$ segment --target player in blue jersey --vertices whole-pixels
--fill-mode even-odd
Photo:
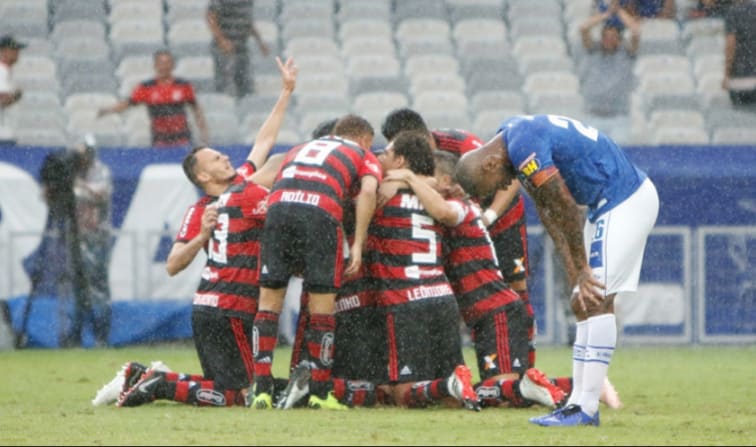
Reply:
[[[647,238],[655,223],[659,205],[656,189],[646,173],[636,167],[616,143],[598,130],[571,118],[554,115],[514,116],[503,122],[494,138],[480,148],[464,155],[458,164],[455,176],[466,192],[476,196],[485,195],[518,179],[533,199],[540,218],[562,258],[570,282],[574,287],[571,299],[572,308],[578,320],[576,338],[573,350],[573,372],[574,388],[566,405],[548,415],[530,419],[533,423],[544,426],[599,425],[599,397],[616,344],[617,330],[614,312],[614,299],[617,293],[636,291]],[[587,207],[587,216],[583,216],[582,206]]]

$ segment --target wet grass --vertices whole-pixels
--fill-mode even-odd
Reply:
[[[170,402],[160,402],[136,408],[94,407],[89,403],[100,386],[109,381],[125,360],[162,360],[177,371],[200,372],[192,345],[182,344],[87,350],[32,350],[0,352],[0,445],[360,445],[756,445],[756,347],[619,347],[609,373],[626,406],[615,411],[602,407],[600,428],[545,429],[530,425],[526,419],[544,412],[543,408],[516,409],[488,409],[476,414],[459,409],[357,409],[346,412],[324,412],[301,410],[260,412],[244,408],[196,408]],[[540,347],[537,365],[551,376],[570,374],[570,351],[563,347]],[[290,351],[283,349],[276,352],[275,372],[283,374]]]

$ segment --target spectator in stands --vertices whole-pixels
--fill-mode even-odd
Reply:
[[[98,113],[98,117],[111,113],[120,113],[132,106],[143,104],[147,106],[151,121],[152,145],[157,148],[176,147],[188,147],[192,142],[192,136],[187,117],[185,106],[190,106],[200,133],[200,144],[205,146],[208,142],[208,131],[203,112],[195,96],[194,86],[186,80],[174,77],[174,58],[168,50],[158,50],[154,54],[155,77],[141,83],[133,90],[129,99],[120,101],[113,106],[101,108]]]
[[[722,86],[729,91],[729,95],[733,106],[756,112],[756,3],[751,0],[734,0],[725,17],[725,33],[726,37],[725,50],[725,70]]]
[[[586,110],[591,122],[617,140],[622,142],[629,126],[628,122],[629,98],[634,86],[633,67],[640,40],[640,28],[638,23],[616,0],[608,10],[592,15],[581,24],[580,29],[583,45],[588,54],[581,62],[580,75]],[[631,35],[628,42],[623,42],[623,32],[610,18],[615,15],[619,18],[624,28],[628,29]],[[591,28],[603,23],[600,41],[596,42],[591,35]]]
[[[699,0],[696,6],[692,8],[688,11],[688,19],[707,18],[724,18],[733,0]]]
[[[16,86],[12,79],[11,72],[12,66],[17,62],[20,50],[26,47],[26,44],[20,42],[10,35],[6,35],[0,38],[0,141],[13,139],[13,133],[11,128],[7,122],[5,110],[22,98],[22,90]]]
[[[72,148],[76,155],[77,164],[74,179],[75,208],[81,249],[82,267],[87,280],[88,294],[88,305],[80,307],[75,314],[74,326],[80,330],[86,313],[91,313],[93,330],[96,346],[107,346],[111,323],[111,296],[109,282],[109,269],[111,249],[111,207],[113,187],[111,172],[107,165],[100,161],[97,154],[96,142],[92,135],[86,135],[82,143]]]
[[[210,0],[206,16],[213,38],[211,49],[215,64],[215,79],[216,91],[240,98],[252,92],[253,86],[250,65],[249,49],[247,45],[248,37],[252,36],[256,41],[261,53],[265,56],[269,55],[269,50],[255,26],[252,14],[253,0]]]
[[[655,18],[674,19],[676,15],[676,7],[675,0],[629,0],[628,2],[627,9],[633,16],[639,19],[648,18]]]

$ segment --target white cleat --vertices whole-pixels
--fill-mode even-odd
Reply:
[[[118,399],[123,388],[125,380],[124,370],[126,365],[123,366],[116,374],[114,378],[108,383],[98,390],[97,394],[91,402],[93,406],[100,406],[114,404]]]
[[[520,394],[526,399],[531,401],[553,409],[559,406],[565,400],[565,394],[563,390],[551,383],[545,375],[539,370],[535,368],[530,368],[525,373],[520,380],[519,385]]]

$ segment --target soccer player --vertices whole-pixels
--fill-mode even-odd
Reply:
[[[193,302],[192,315],[193,336],[203,373],[186,381],[151,368],[119,398],[118,406],[136,406],[158,399],[168,399],[195,405],[227,406],[246,405],[248,387],[253,379],[252,342],[249,338],[257,308],[259,278],[258,261],[260,233],[264,224],[268,189],[251,180],[251,175],[265,160],[274,144],[296,82],[297,69],[291,58],[284,64],[277,59],[283,82],[282,91],[270,115],[262,127],[246,162],[238,171],[233,168],[227,156],[210,147],[196,147],[184,158],[183,167],[187,178],[204,192],[205,196],[189,209],[169,255],[166,268],[171,277],[182,270],[196,257],[201,248],[207,252],[207,261]],[[125,383],[130,384],[133,375],[127,370]]]
[[[532,423],[545,426],[599,425],[599,397],[616,344],[617,330],[613,304],[616,293],[637,290],[646,241],[657,219],[659,203],[655,186],[645,173],[637,167],[614,141],[596,129],[572,118],[554,115],[514,116],[503,122],[494,138],[482,147],[463,156],[454,175],[466,191],[478,197],[508,185],[516,176],[533,199],[542,222],[562,258],[569,281],[574,287],[571,299],[572,307],[578,321],[573,354],[573,372],[574,388],[566,406],[548,415],[531,419]],[[587,221],[583,221],[580,205],[587,206]]]
[[[483,223],[478,205],[467,199],[449,196],[459,190],[452,178],[458,157],[448,152],[434,151],[436,189],[407,169],[391,170],[386,177],[386,181],[396,180],[408,184],[431,216],[446,226],[445,243],[445,270],[457,298],[461,314],[472,334],[482,383],[477,386],[478,397],[488,405],[497,405],[504,401],[515,407],[530,406],[534,401],[554,409],[565,399],[565,392],[547,379],[543,373],[529,366],[527,319],[525,305],[516,292],[507,285],[499,269],[493,243]]]
[[[420,407],[430,404],[450,400],[471,410],[480,410],[477,396],[472,387],[470,370],[464,363],[458,329],[459,311],[454,293],[443,268],[442,245],[444,231],[441,224],[433,219],[410,189],[399,189],[377,210],[369,231],[370,260],[367,270],[376,283],[377,304],[383,317],[385,328],[384,364],[386,368],[384,387],[395,403],[403,406]],[[433,152],[426,132],[402,132],[395,137],[387,147],[382,163],[387,173],[395,169],[407,168],[419,176],[432,177],[434,168]]]
[[[376,192],[382,173],[377,161],[370,151],[374,133],[371,125],[362,117],[348,115],[341,118],[333,128],[333,137],[317,139],[293,148],[288,152],[269,198],[268,211],[261,244],[260,304],[254,325],[255,348],[254,355],[254,409],[272,408],[273,383],[271,367],[278,329],[278,322],[288,281],[292,275],[302,275],[303,289],[308,295],[309,319],[305,337],[311,368],[309,407],[315,408],[344,409],[332,394],[331,369],[335,321],[334,314],[336,293],[342,283],[342,276],[357,274],[362,264],[362,254],[367,235],[367,227],[375,210]],[[345,241],[342,223],[344,199],[355,195],[355,238],[348,250],[348,263],[345,269]]]
[[[526,218],[524,197],[521,193],[519,182],[515,180],[507,187],[485,197],[473,197],[484,210],[481,217],[483,224],[487,227],[497,255],[499,268],[510,287],[516,291],[525,304],[528,335],[528,362],[531,367],[535,367],[536,356],[535,341],[535,319],[534,310],[530,300],[527,280],[529,273]],[[483,145],[483,140],[470,132],[458,129],[433,129],[432,133],[437,149],[448,152],[458,157]]]

